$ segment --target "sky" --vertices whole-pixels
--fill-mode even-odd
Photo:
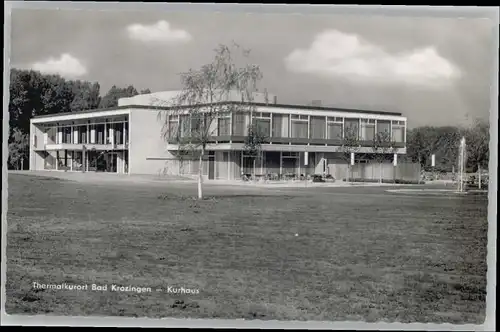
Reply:
[[[458,125],[477,118],[488,119],[490,108],[490,86],[493,73],[492,66],[495,49],[494,30],[498,28],[492,20],[479,18],[450,18],[368,15],[326,15],[278,14],[225,12],[121,11],[26,9],[12,9],[10,67],[37,70],[47,73],[57,73],[69,79],[81,79],[100,83],[102,95],[113,85],[121,86],[134,85],[138,90],[148,88],[153,92],[182,89],[179,73],[198,68],[212,60],[217,45],[235,42],[251,50],[249,61],[260,66],[264,76],[257,87],[278,96],[278,102],[285,104],[307,104],[319,99],[324,106],[365,109],[403,113],[408,119],[409,127],[425,125]]]

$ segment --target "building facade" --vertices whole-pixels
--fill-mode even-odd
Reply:
[[[265,96],[261,94],[256,96],[251,112],[230,112],[232,104],[236,110],[242,102],[236,94],[220,104],[226,106],[211,123],[211,137],[202,160],[202,174],[207,179],[240,179],[243,174],[274,177],[295,177],[308,174],[330,174],[337,179],[345,177],[348,162],[342,149],[346,132],[355,132],[357,136],[356,162],[370,160],[374,154],[385,153],[390,160],[394,154],[406,155],[406,137],[407,119],[399,113],[352,110],[314,106],[307,106],[278,104],[275,96]],[[175,96],[176,92],[164,92],[121,99],[117,108],[33,117],[31,121],[30,170],[76,171],[85,172],[99,171],[130,174],[198,174],[200,160],[192,154],[179,157],[184,148],[178,139],[189,135],[193,122],[187,114],[172,111],[167,102],[161,102]],[[257,125],[267,138],[265,144],[261,145],[261,155],[256,159],[244,154],[244,144],[250,122]],[[390,150],[374,151],[373,138],[382,131],[390,136]],[[181,128],[175,134],[166,128]]]

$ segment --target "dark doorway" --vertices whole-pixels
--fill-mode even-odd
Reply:
[[[208,179],[210,180],[214,180],[215,178],[215,157],[214,155],[210,155],[209,158],[209,166]]]

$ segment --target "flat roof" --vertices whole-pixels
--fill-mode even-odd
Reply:
[[[368,110],[340,108],[319,106],[311,106],[291,104],[258,103],[252,103],[252,105],[264,107],[289,108],[292,109],[313,110],[324,111],[341,112],[352,113],[375,114],[380,115],[403,116],[401,112],[392,112]],[[114,107],[97,109],[86,110],[75,112],[53,113],[54,114],[38,115],[32,118],[39,118],[63,116],[75,114],[97,113],[106,111],[121,110],[134,108],[138,109],[157,110],[167,110],[172,109],[172,107],[143,105],[126,105]],[[246,104],[248,103],[233,101],[214,103],[215,104]],[[206,105],[210,104],[204,104],[200,106]]]

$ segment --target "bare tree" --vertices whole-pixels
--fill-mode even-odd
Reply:
[[[344,134],[342,138],[342,142],[340,147],[338,151],[342,159],[347,162],[348,167],[347,178],[347,182],[350,182],[351,172],[351,154],[355,152],[355,154],[359,152],[361,146],[359,138],[359,131],[357,127],[345,127],[344,130]]]
[[[257,82],[261,80],[263,76],[258,65],[246,63],[250,51],[234,43],[230,46],[222,45],[215,49],[215,56],[212,62],[204,65],[199,69],[195,70],[191,69],[187,72],[180,74],[183,89],[179,94],[167,103],[168,111],[160,111],[158,116],[164,120],[163,137],[168,142],[175,142],[179,149],[199,160],[198,179],[198,198],[203,199],[202,187],[203,179],[202,175],[203,161],[207,146],[212,140],[215,129],[213,125],[222,115],[241,112],[253,114],[254,107],[253,103],[254,93],[257,89]],[[231,104],[231,95],[235,91],[241,98],[241,102]],[[233,57],[237,51],[242,58]],[[169,121],[177,117],[177,122]],[[238,65],[238,59],[243,61]]]
[[[379,166],[379,183],[382,183],[383,171],[383,164],[387,159],[387,155],[395,151],[395,143],[392,139],[390,133],[386,131],[382,132],[379,132],[374,135],[371,146],[373,154],[373,159],[378,162]]]
[[[261,147],[262,144],[266,143],[268,137],[257,125],[252,123],[248,128],[248,134],[245,139],[243,150],[248,157],[252,158],[253,164],[253,171],[252,178],[255,179],[255,164],[258,157],[261,157],[262,152]]]

